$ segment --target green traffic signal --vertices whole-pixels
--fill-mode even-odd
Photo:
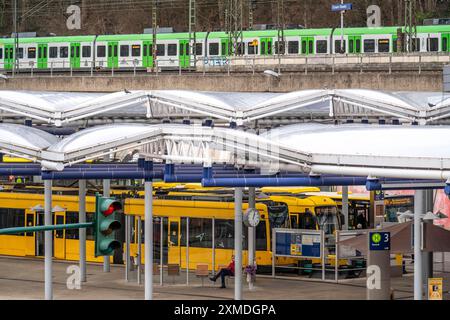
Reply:
[[[96,194],[95,230],[95,256],[107,256],[112,254],[114,250],[120,248],[121,243],[114,238],[114,231],[121,228],[121,223],[115,219],[115,214],[122,213],[122,203],[114,198],[103,197]]]

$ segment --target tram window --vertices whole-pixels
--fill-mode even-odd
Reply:
[[[219,44],[217,43],[210,43],[209,46],[209,55],[214,56],[220,55],[219,54]]]
[[[415,52],[419,52],[421,48],[421,39],[419,38],[414,38],[412,51]]]
[[[208,248],[212,248],[212,220],[205,218],[189,218],[189,245],[193,247]]]
[[[85,58],[91,57],[91,47],[89,46],[83,46],[82,49],[82,57]]]
[[[217,219],[215,221],[215,244],[216,248],[221,249],[229,249],[234,248],[234,224],[233,220]]]
[[[327,53],[328,50],[327,45],[327,40],[317,40],[316,43],[316,53]]]
[[[86,239],[89,240],[95,240],[94,237],[94,229],[92,228],[86,228]],[[86,221],[88,222],[92,222],[94,219],[94,213],[86,213]]]
[[[397,40],[394,40],[393,43],[393,52],[397,52]]]
[[[36,58],[36,49],[35,47],[31,47],[29,48],[28,49],[28,59],[32,59]]]
[[[291,54],[298,54],[299,46],[299,42],[297,41],[289,41],[288,44],[288,53]]]
[[[351,39],[349,41],[349,53],[354,53],[354,41],[355,40]]]
[[[160,56],[164,56],[165,54],[165,44],[157,44],[157,54],[155,55]]]
[[[368,39],[364,40],[364,52],[367,53],[374,53],[375,51],[375,40],[371,39]]]
[[[55,233],[55,237],[60,239],[64,238],[64,230],[56,230]],[[59,225],[64,224],[64,216],[57,216],[56,219],[56,224]]]
[[[272,54],[272,41],[268,41],[267,44],[267,54],[270,55]]]
[[[237,54],[240,55],[244,55],[245,53],[245,43],[243,42],[239,42],[237,46]]]
[[[197,56],[201,56],[203,53],[203,44],[201,43],[196,43],[195,48],[195,53]]]
[[[176,246],[180,245],[179,244],[178,237],[178,222],[170,222],[170,234],[169,236],[171,245]]]
[[[97,47],[97,57],[102,57],[100,58],[106,57],[106,46],[102,45],[101,45]]]
[[[309,53],[313,53],[313,41],[308,41]]]
[[[448,49],[448,40],[446,37],[442,39],[442,51],[446,52]]]
[[[280,44],[278,41],[275,41],[275,54],[284,54],[285,52],[285,42],[283,41],[282,40]]]
[[[121,45],[120,48],[120,56],[123,57],[128,57],[129,55],[129,45]]]
[[[389,52],[390,50],[390,40],[388,39],[379,39],[378,42],[378,52]]]
[[[427,42],[427,51],[431,52],[435,52],[439,50],[439,42],[438,38],[429,38]]]
[[[335,40],[335,53],[345,53],[346,41],[344,40],[341,44],[341,40]],[[342,47],[341,45],[342,43]]]
[[[71,224],[78,223],[78,213],[76,212],[66,212],[66,224]],[[70,229],[66,230],[66,239],[79,239],[79,233],[78,229]],[[89,229],[91,228],[87,228],[87,230]]]
[[[134,57],[138,57],[141,56],[141,46],[139,45],[132,45],[131,55]]]
[[[302,41],[302,49],[301,47],[302,54],[306,54],[307,52],[307,43],[304,39],[304,41]]]
[[[68,56],[68,47],[66,46],[64,47],[60,47],[60,58],[67,58]]]
[[[266,222],[264,221],[260,221],[260,222],[256,228],[255,236],[256,240],[255,245],[256,250],[262,251],[266,251],[267,250],[267,246],[266,227]],[[243,228],[246,229],[248,228]]]
[[[18,48],[18,54],[17,52],[18,59],[23,59],[24,57],[24,49],[22,48]]]
[[[26,227],[30,227],[34,226],[34,215],[32,214],[27,214],[26,217]],[[27,237],[32,237],[34,234],[31,232],[29,232],[25,234]]]
[[[50,47],[49,50],[49,58],[57,58],[58,56],[58,48],[56,47]]]
[[[0,228],[22,227],[25,225],[25,210],[21,209],[0,208]],[[23,235],[23,232],[22,234],[19,235]]]
[[[359,53],[360,53],[361,49],[361,41],[360,39],[356,39],[356,52]]]
[[[76,57],[79,58],[80,56],[80,47],[78,46],[75,47]]]
[[[3,48],[0,48],[0,59],[3,59]]]
[[[253,42],[249,42],[248,45],[248,54],[251,55],[258,54],[258,46],[253,45]]]
[[[175,44],[168,44],[168,56],[176,56],[177,54],[177,45]]]

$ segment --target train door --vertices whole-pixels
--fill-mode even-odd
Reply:
[[[152,49],[153,51],[152,42],[150,41],[144,41],[143,44],[143,66],[146,67],[153,67],[153,54]]]
[[[272,39],[270,38],[261,38],[260,40],[261,46],[261,50],[260,48],[261,55],[272,55]]]
[[[4,50],[5,50],[4,57],[4,69],[12,69],[14,64],[14,46],[12,45],[5,45]]]
[[[65,234],[65,230],[56,230],[54,233],[54,257],[58,259],[65,259],[66,255],[66,247]],[[65,212],[56,212],[54,215],[54,224],[57,225],[65,224]]]
[[[108,68],[118,68],[118,42],[108,42]]]
[[[45,231],[40,231],[42,232],[35,232],[35,256],[44,256],[45,254],[45,246],[44,242],[45,238]],[[35,214],[35,225],[38,226],[43,226],[45,223],[45,216],[43,211],[36,211]],[[54,248],[54,241],[51,243],[53,244],[52,249],[52,254],[53,256]],[[54,219],[54,214],[52,217],[52,222]]]
[[[42,44],[38,45],[38,56],[37,65],[38,69],[46,69],[47,67],[48,49],[48,45],[46,44]]]
[[[228,56],[230,55],[229,48],[230,50],[229,40],[227,39],[221,39],[221,55],[224,56]]]
[[[450,34],[448,33],[446,34],[442,33],[441,36],[441,48],[442,52],[450,52]]]
[[[168,223],[167,218],[163,217],[154,217],[154,229],[153,233],[154,237],[154,256],[155,260],[159,265],[161,262],[161,246],[162,248],[162,261],[164,265],[167,264],[168,258],[168,249],[167,251],[168,245]],[[161,229],[163,233],[161,237],[161,235]],[[162,228],[160,227],[162,223]],[[162,244],[161,242],[162,239]]]
[[[177,264],[181,265],[181,260],[180,237],[180,218],[173,218],[169,217],[168,220],[168,264]]]
[[[304,55],[310,55],[314,54],[314,37],[301,37],[301,53]]]
[[[80,43],[71,43],[70,46],[70,63],[72,68],[80,68]]]
[[[28,256],[34,256],[36,253],[35,245],[36,243],[36,233],[32,232],[30,232],[25,234],[25,255]],[[25,223],[25,227],[33,227],[35,224],[35,213],[30,211],[26,211]]]
[[[187,40],[180,40],[179,43],[179,61],[181,68],[188,68],[190,65],[189,43],[189,41]]]
[[[349,48],[348,49],[350,54],[357,54],[361,53],[361,36],[348,36],[349,46]]]

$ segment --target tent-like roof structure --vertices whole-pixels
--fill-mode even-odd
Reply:
[[[141,156],[176,163],[200,163],[206,166],[216,163],[229,164],[238,167],[262,168],[272,173],[282,170],[309,173],[315,175],[323,174],[411,179],[432,179],[444,181],[450,178],[450,142],[447,138],[450,134],[450,126],[417,126],[355,125],[295,125],[273,130],[261,135],[228,128],[216,128],[188,125],[160,124],[156,125],[134,124],[105,125],[85,129],[59,140],[34,128],[21,125],[0,124],[0,152],[28,158],[42,163],[43,167],[52,170],[59,170],[80,162],[126,151],[138,152]]]
[[[163,119],[209,118],[224,122],[234,122],[240,126],[257,120],[278,119],[283,118],[308,119],[315,118],[338,119],[360,118],[376,120],[381,117],[398,119],[404,122],[418,122],[422,124],[441,122],[450,117],[450,96],[437,92],[384,92],[360,89],[334,90],[306,90],[287,93],[247,93],[225,92],[202,92],[175,90],[135,91],[124,91],[112,93],[47,93],[27,91],[0,91],[0,115],[3,119],[25,117],[33,119],[39,122],[59,126],[81,120],[100,118],[127,118],[144,120]]]

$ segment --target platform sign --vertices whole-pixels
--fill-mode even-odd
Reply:
[[[321,237],[319,233],[315,234],[307,233],[284,231],[276,231],[276,255],[279,256],[300,257],[311,258],[321,258]]]
[[[429,278],[428,281],[428,300],[443,300],[443,279],[441,278]]]
[[[347,3],[343,4],[333,4],[331,7],[331,11],[336,12],[352,10],[352,4],[350,3]]]
[[[390,232],[370,232],[369,235],[369,248],[371,251],[375,251],[390,250]]]

